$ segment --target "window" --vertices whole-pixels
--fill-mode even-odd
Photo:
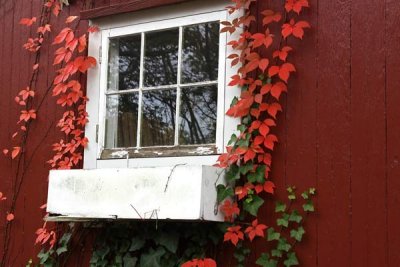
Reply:
[[[134,219],[145,218],[223,221],[224,217],[216,208],[216,184],[224,182],[223,171],[213,165],[236,128],[237,120],[224,116],[233,97],[239,95],[240,89],[226,86],[227,78],[237,73],[226,61],[226,55],[231,54],[226,45],[234,36],[219,33],[220,21],[228,19],[225,7],[229,2],[223,0],[200,0],[172,6],[156,8],[129,14],[107,17],[94,21],[102,31],[89,37],[89,55],[96,57],[100,64],[88,73],[87,92],[89,100],[86,108],[90,118],[84,132],[90,141],[84,155],[84,170],[55,170],[50,172],[47,210],[51,220],[87,220],[103,218],[112,219]]]
[[[109,18],[95,21],[101,28],[100,34],[91,35],[89,54],[99,57],[100,67],[89,74],[88,80],[89,112],[90,122],[85,132],[90,140],[96,140],[97,146],[92,143],[85,153],[85,168],[136,166],[142,166],[145,158],[148,162],[143,165],[150,166],[148,158],[154,158],[153,165],[168,165],[175,164],[169,160],[159,160],[164,157],[180,157],[175,162],[192,161],[197,163],[211,165],[215,163],[216,155],[223,152],[224,146],[233,131],[233,124],[224,116],[233,94],[238,94],[233,88],[231,93],[226,93],[226,78],[230,71],[226,67],[226,45],[228,36],[220,33],[220,21],[228,19],[224,1],[217,1],[206,5],[199,2],[189,3],[175,7],[159,8],[143,12],[137,17],[130,15]]]

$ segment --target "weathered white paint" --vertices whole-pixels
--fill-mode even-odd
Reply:
[[[192,220],[223,221],[223,216],[216,207],[216,184],[224,183],[224,174],[222,169],[210,166],[192,165],[176,165],[171,167],[137,168],[118,168],[83,170],[54,170],[50,172],[47,211],[51,214],[48,219],[53,220],[117,219],[157,219]]]

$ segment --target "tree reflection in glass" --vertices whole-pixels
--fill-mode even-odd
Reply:
[[[219,40],[219,22],[212,22],[206,23],[183,27],[182,67],[182,83],[189,83],[209,81],[214,81],[218,79]]]
[[[116,38],[110,39],[109,48],[108,80],[108,90],[115,90],[113,91],[132,89],[139,87],[140,71],[140,60],[141,38],[141,34]]]
[[[111,95],[107,97],[106,127],[105,146],[106,148],[125,147],[135,147],[137,144],[137,129],[138,107],[138,93],[129,93],[131,94]]]
[[[181,94],[181,107],[180,118],[179,139],[179,143],[184,145],[191,144],[210,144],[215,143],[216,133],[217,107],[217,88],[216,84],[211,86],[195,87],[182,89]]]
[[[145,33],[145,47],[144,70],[144,87],[147,87],[163,85],[171,85],[177,83],[178,53],[179,35],[179,28],[169,30]]]
[[[151,90],[143,92],[143,104],[142,127],[141,143],[143,147],[152,146],[157,146],[174,145],[175,122],[176,106],[176,89],[169,90],[165,89],[163,90]]]

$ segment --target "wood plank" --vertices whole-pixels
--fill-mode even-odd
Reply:
[[[317,185],[318,193],[318,231],[317,238],[318,245],[317,258],[319,267],[349,267],[351,254],[351,231],[350,172],[351,168],[350,163],[350,87],[350,10],[351,0],[343,1],[318,1],[318,6],[310,12],[318,12],[317,45],[318,49],[317,72],[318,79],[317,102],[317,173],[318,181]]]
[[[112,15],[125,13],[142,10],[150,8],[168,5],[181,3],[186,2],[192,0],[135,0],[116,4],[111,4],[108,6],[99,7],[94,9],[82,11],[80,12],[81,19],[92,19]]]
[[[386,186],[385,167],[386,161],[385,104],[385,43],[384,39],[385,17],[385,5],[383,1],[372,1],[352,0],[352,7],[352,16],[351,20],[352,30],[351,80],[352,84],[351,93],[351,120],[352,124],[351,131],[351,182],[352,204],[352,249],[351,266],[387,266],[386,215]]]
[[[387,131],[387,160],[386,164],[387,180],[387,232],[386,236],[388,245],[388,266],[400,266],[400,253],[397,252],[400,245],[400,193],[400,161],[400,104],[400,64],[399,66],[400,58],[399,48],[400,40],[400,32],[398,28],[400,24],[400,2],[395,0],[390,0],[386,2],[386,25],[385,29],[386,59],[386,105],[387,123],[386,127]]]

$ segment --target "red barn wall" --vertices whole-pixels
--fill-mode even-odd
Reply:
[[[303,42],[296,43],[294,57],[298,72],[290,82],[288,97],[284,97],[284,111],[279,117],[278,135],[281,141],[274,154],[273,179],[282,193],[287,185],[295,185],[302,189],[313,185],[318,189],[317,205],[318,213],[307,222],[307,236],[305,241],[298,249],[302,266],[313,267],[329,267],[400,266],[400,227],[400,158],[400,37],[400,2],[393,0],[359,0],[325,1],[310,0],[311,8],[302,15],[313,24]],[[48,166],[45,162],[51,157],[51,145],[59,136],[54,126],[62,111],[56,108],[54,101],[46,101],[40,112],[27,148],[27,154],[36,153],[21,190],[13,224],[9,266],[25,266],[26,262],[37,254],[37,249],[33,245],[35,237],[34,232],[42,223],[42,212],[38,209],[46,200]],[[13,98],[27,84],[33,58],[21,47],[32,30],[18,25],[20,18],[36,16],[40,11],[40,1],[20,0],[0,0],[0,148],[10,147],[10,140],[17,127],[18,111]],[[39,98],[44,95],[53,78],[52,56],[55,47],[48,45],[43,49],[40,67],[41,74],[38,82]],[[9,193],[15,185],[12,178],[13,162],[0,156],[0,192]],[[118,0],[95,0],[96,7],[107,6],[126,1]],[[257,14],[276,1],[259,1],[255,10]],[[74,4],[60,21],[70,14],[78,14],[80,4]],[[0,218],[7,212],[4,204],[0,202]],[[262,247],[255,245],[251,257],[262,251]],[[2,240],[4,221],[0,219],[0,241]],[[53,33],[62,26],[53,21]],[[272,212],[265,209],[262,216],[267,219]],[[226,259],[224,266],[233,266],[230,259]],[[3,247],[0,242],[0,253]]]

